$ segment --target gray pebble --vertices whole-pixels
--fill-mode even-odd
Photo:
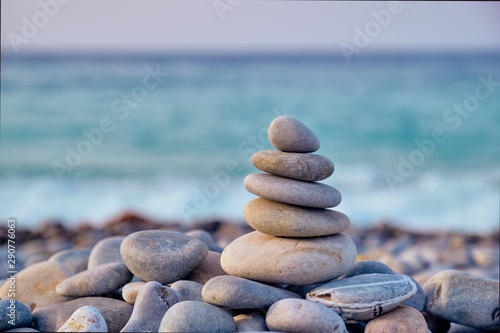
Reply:
[[[384,264],[380,262],[372,260],[363,260],[355,263],[352,269],[347,273],[343,275],[338,279],[341,279],[351,277],[364,274],[371,274],[375,273],[384,274],[392,274],[394,273],[391,268]]]
[[[70,249],[72,250],[66,250],[58,252],[50,257],[48,260],[60,263],[66,267],[75,274],[79,273],[87,269],[88,262],[91,250],[76,250]]]
[[[236,325],[236,332],[247,332],[264,331],[268,330],[264,317],[258,314],[254,313],[249,313],[247,314],[240,314],[233,317]]]
[[[131,282],[123,286],[122,291],[122,297],[126,302],[130,304],[134,304],[136,300],[137,295],[142,287],[147,283],[145,282]]]
[[[108,332],[107,324],[104,318],[100,312],[95,308],[91,306],[85,306],[76,310],[64,324],[59,328],[58,332]]]
[[[424,309],[426,301],[424,292],[422,288],[418,282],[412,277],[410,277],[413,281],[417,287],[417,293],[413,296],[404,302],[401,304],[405,306],[411,307],[421,312]]]
[[[202,294],[203,284],[194,281],[184,280],[180,280],[173,283],[170,287],[178,293],[180,297],[181,301],[199,301],[203,302]]]
[[[196,238],[204,242],[207,246],[209,250],[213,250],[213,248],[218,247],[215,243],[213,239],[211,234],[205,230],[201,229],[194,229],[184,233],[187,235]]]
[[[101,240],[94,246],[90,254],[88,261],[88,269],[91,269],[99,265],[118,262],[124,263],[120,253],[120,247],[122,242],[125,237],[121,236],[111,236],[113,237],[108,237]]]
[[[278,150],[285,152],[307,153],[317,151],[320,147],[320,142],[316,135],[305,125],[301,122],[292,118],[285,116],[280,116],[273,120],[268,129],[268,136],[271,143]]]
[[[6,299],[4,300],[0,300],[0,331],[22,327],[27,327],[31,326],[32,320],[32,315],[30,311],[24,304],[20,302],[15,300]]]

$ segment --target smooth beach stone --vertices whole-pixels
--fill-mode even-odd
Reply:
[[[490,330],[485,330],[477,328],[467,326],[454,323],[451,323],[450,326],[449,330],[446,332],[451,333],[487,333],[496,332],[498,331]]]
[[[413,296],[401,304],[405,306],[411,307],[421,312],[425,307],[425,305],[426,301],[424,292],[422,288],[418,282],[412,277],[410,277],[413,281],[417,287],[417,293]]]
[[[146,283],[140,290],[136,300],[132,314],[129,320],[121,332],[157,332],[164,315],[173,305],[181,301],[179,294],[176,291],[157,282],[152,281]]]
[[[130,282],[123,286],[122,291],[122,297],[126,302],[130,304],[134,304],[135,302],[140,289],[147,283],[145,282]]]
[[[363,260],[361,261],[357,261],[349,272],[341,276],[339,279],[347,278],[350,277],[365,274],[372,274],[376,273],[383,274],[392,274],[394,273],[392,269],[386,265],[380,262],[372,260]]]
[[[221,266],[228,274],[253,280],[271,283],[280,283],[296,285],[307,285],[331,280],[349,271],[352,267],[356,258],[356,248],[352,240],[346,235],[342,233],[312,238],[280,238],[255,231],[247,234],[235,240],[224,249],[221,258]]]
[[[499,281],[456,270],[445,270],[435,275],[424,284],[423,288],[426,299],[426,312],[434,316],[456,323],[477,328],[491,330],[499,331]]]
[[[56,289],[57,293],[63,296],[77,297],[94,296],[105,294],[109,292],[115,291],[131,281],[133,276],[125,264],[116,262],[118,263],[103,264],[82,272],[70,277],[59,283]]]
[[[284,299],[273,304],[269,309],[266,315],[266,323],[269,329],[273,331],[296,332],[303,332],[320,333],[324,332],[347,333],[345,324],[338,314],[326,307],[313,302],[301,299]]]
[[[306,182],[263,173],[255,173],[247,176],[244,180],[244,185],[247,191],[258,196],[271,200],[294,205],[317,208],[327,208],[337,206],[341,201],[341,195],[339,191],[333,187],[322,183],[310,182]]]
[[[387,333],[397,333],[401,332],[410,333],[417,333],[428,332],[427,324],[423,315],[417,310],[411,307],[403,306],[401,305],[386,313],[374,319],[370,320],[365,329],[365,333],[378,333],[382,332]]]
[[[258,314],[254,313],[250,313],[246,314],[240,314],[233,317],[236,325],[236,332],[247,332],[264,331],[268,331],[268,329],[264,317]]]
[[[50,305],[38,309],[33,312],[33,317],[35,328],[42,332],[55,332],[64,324],[77,309],[86,306],[93,306],[102,314],[108,326],[109,332],[119,332],[125,325],[129,319],[133,310],[133,306],[125,302],[116,299],[100,297],[83,297],[68,302]]]
[[[243,215],[247,223],[253,228],[263,233],[276,236],[293,237],[308,237],[329,235],[339,233],[347,229],[350,224],[350,219],[344,214],[330,209],[302,207],[282,203],[261,198],[256,198],[246,204],[243,211]]]
[[[277,149],[284,152],[308,153],[316,151],[320,148],[320,142],[314,132],[301,122],[290,117],[284,116],[280,116],[273,120],[270,125],[268,131],[268,137],[272,145]]]
[[[370,320],[393,309],[414,295],[418,289],[409,276],[398,274],[365,274],[339,280],[331,281],[311,290],[307,295],[306,299],[326,306],[339,314],[346,322]]]
[[[204,242],[207,246],[209,250],[212,250],[216,245],[213,239],[211,234],[207,231],[202,229],[194,229],[184,233],[187,235],[196,238]]]
[[[194,281],[184,280],[180,280],[173,283],[170,287],[178,293],[180,297],[181,301],[199,301],[203,302],[202,294],[203,284]]]
[[[18,301],[7,299],[3,300],[0,300],[0,331],[3,331],[16,328],[23,327],[27,327],[31,326],[32,320],[32,316],[31,312],[26,305]]]
[[[32,311],[37,308],[51,304],[64,302],[72,299],[60,295],[56,292],[56,288],[59,283],[69,277],[73,276],[73,273],[64,266],[58,263],[49,261],[45,261],[30,266],[22,270],[16,274],[16,286],[15,299],[28,307]],[[9,292],[10,283],[5,283],[0,289],[0,299],[10,299]]]
[[[121,244],[125,237],[123,236],[111,236],[113,237],[108,237],[101,240],[95,245],[91,251],[88,261],[88,269],[91,269],[99,265],[117,262],[124,263],[120,253],[120,248]]]
[[[64,324],[59,328],[58,332],[108,332],[107,324],[104,318],[100,312],[95,308],[91,306],[85,306],[76,310]]]
[[[301,298],[295,293],[287,290],[274,287],[257,282],[242,278],[228,275],[216,277],[208,281],[204,286],[202,291],[202,295],[204,302],[222,307],[237,309],[252,309],[267,308],[279,300],[289,298]]]
[[[227,312],[215,306],[203,302],[191,301],[185,301],[176,304],[169,309],[164,316],[161,322],[159,329],[160,332],[215,332],[222,333],[235,331],[236,325],[231,315]]]
[[[63,265],[75,274],[79,273],[87,269],[88,262],[91,250],[76,250],[70,249],[72,250],[65,250],[58,252],[51,256],[51,257],[47,260],[57,262]]]
[[[279,176],[305,181],[319,181],[330,177],[334,171],[334,164],[327,158],[320,155],[311,154],[291,153],[269,150],[256,152],[252,157],[252,164],[260,170],[266,172]]]
[[[204,284],[211,279],[217,276],[226,275],[228,274],[222,269],[220,261],[221,259],[221,253],[212,251],[209,251],[207,257],[190,273],[183,279],[185,280],[189,280]]]
[[[121,246],[121,255],[127,266],[132,273],[144,281],[156,281],[163,284],[171,283],[183,278],[198,266],[206,257],[208,253],[208,248],[205,243],[197,239],[178,232],[167,231],[163,230],[149,230],[134,233],[126,237]]]

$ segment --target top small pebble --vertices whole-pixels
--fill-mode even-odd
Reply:
[[[277,149],[284,152],[309,153],[317,151],[320,147],[320,143],[317,137],[309,128],[299,121],[286,116],[280,116],[272,121],[269,127],[268,134],[269,139],[272,145]]]

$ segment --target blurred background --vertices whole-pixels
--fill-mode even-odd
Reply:
[[[132,210],[161,221],[188,223],[215,218],[242,224],[242,207],[255,196],[244,191],[243,177],[256,171],[249,159],[258,150],[273,149],[267,139],[267,127],[276,116],[289,115],[303,122],[317,133],[322,145],[318,153],[331,159],[335,165],[334,175],[325,182],[339,189],[344,199],[337,209],[349,215],[353,225],[366,226],[382,221],[412,229],[486,232],[499,229],[500,132],[500,3],[424,3],[348,2],[152,1],[1,1],[1,47],[0,218],[17,217],[19,227],[34,226],[46,220],[56,220],[72,226],[83,221],[98,224],[123,211]]]

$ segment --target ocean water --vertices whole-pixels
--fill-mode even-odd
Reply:
[[[0,218],[16,217],[20,226],[32,226],[44,220],[58,220],[71,225],[84,221],[98,224],[124,210],[133,210],[159,220],[191,223],[196,220],[216,218],[241,222],[243,205],[254,197],[243,188],[244,175],[259,171],[250,164],[251,155],[258,150],[271,149],[266,132],[269,123],[279,115],[294,116],[315,131],[321,142],[320,153],[335,163],[334,175],[325,182],[338,188],[344,199],[336,209],[348,214],[354,226],[386,221],[413,229],[482,232],[499,228],[500,132],[500,54],[398,55],[390,54],[364,55],[349,64],[342,58],[326,55],[212,56],[112,55],[42,55],[20,56],[3,54],[1,67]]]

